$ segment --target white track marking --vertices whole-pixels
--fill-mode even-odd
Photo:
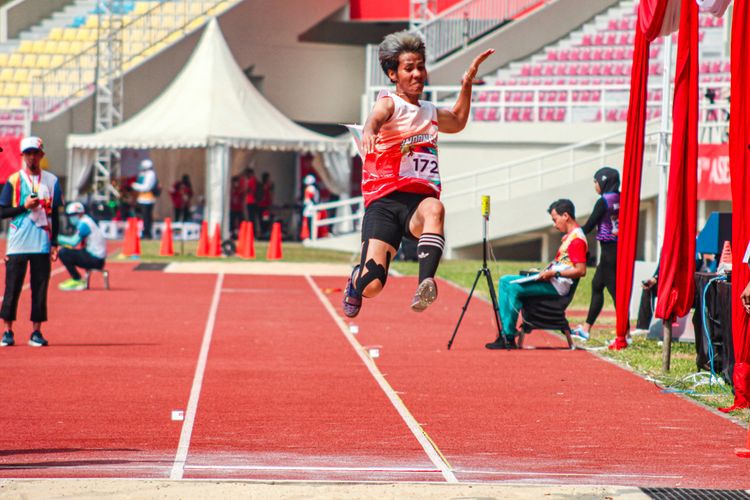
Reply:
[[[182,479],[183,477],[194,423],[210,346],[222,289],[224,274],[218,273],[216,283],[205,329],[195,373],[176,454],[170,475],[170,479]]]
[[[290,471],[313,472],[382,472],[405,473],[441,473],[440,469],[402,468],[378,467],[352,467],[300,466],[255,466],[233,465],[222,466],[220,465],[191,465],[184,468],[194,470],[237,470],[260,471]]]
[[[386,380],[375,364],[356,339],[350,332],[348,327],[340,317],[309,275],[305,275],[306,280],[328,312],[376,381],[420,444],[431,461],[442,474],[445,480],[450,483],[459,483],[451,469],[434,444]]]

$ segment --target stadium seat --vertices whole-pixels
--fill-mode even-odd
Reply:
[[[18,82],[25,82],[29,80],[29,73],[28,69],[21,68],[14,70],[13,81]]]
[[[23,57],[22,61],[21,66],[25,68],[32,68],[36,66],[37,64],[37,56],[34,54],[25,54]]]

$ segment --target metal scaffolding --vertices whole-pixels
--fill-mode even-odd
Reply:
[[[122,25],[123,0],[98,0],[97,5],[98,18],[97,37],[97,55],[94,129],[96,133],[110,129],[120,124],[123,120],[123,56]],[[120,152],[116,148],[107,150],[98,150],[92,175],[92,199],[99,201],[108,201],[119,196],[119,192],[112,184],[112,179],[117,177],[120,165]]]

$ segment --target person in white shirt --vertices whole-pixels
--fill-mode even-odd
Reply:
[[[96,221],[86,214],[83,204],[79,202],[72,202],[65,208],[65,213],[71,223],[75,228],[75,233],[70,236],[59,236],[58,240],[62,247],[59,252],[59,257],[72,278],[58,285],[60,289],[66,291],[78,291],[86,289],[86,284],[77,268],[86,269],[104,269],[107,251],[106,240]],[[80,244],[83,248],[77,248]]]
[[[131,186],[138,194],[136,202],[139,215],[143,221],[143,232],[142,237],[145,239],[152,239],[153,209],[156,202],[156,195],[155,191],[158,186],[158,180],[153,167],[153,162],[149,159],[144,159],[139,166],[140,173],[135,183]]]

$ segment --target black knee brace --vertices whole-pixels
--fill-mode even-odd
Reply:
[[[378,264],[372,259],[365,261],[369,244],[369,239],[363,243],[359,275],[355,284],[357,291],[361,294],[368,285],[376,279],[380,281],[383,287],[386,283],[391,256],[391,252],[386,252],[386,265]]]

